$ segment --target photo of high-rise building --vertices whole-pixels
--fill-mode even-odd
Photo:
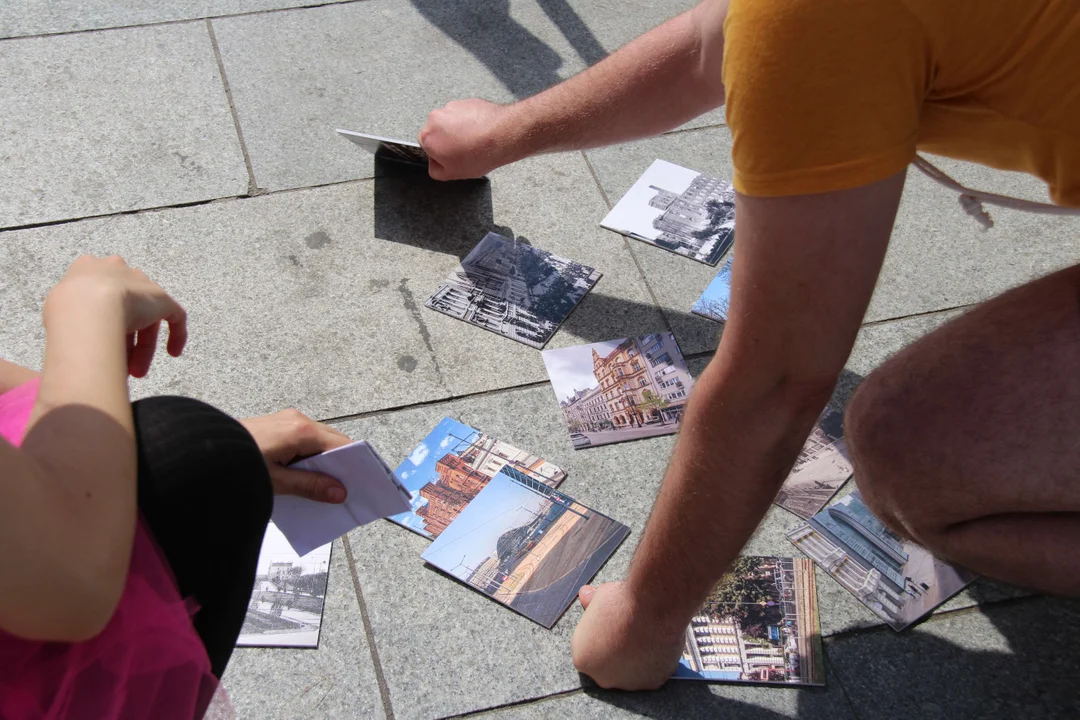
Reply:
[[[494,233],[488,233],[441,285],[426,303],[427,307],[538,349],[542,348],[577,304],[602,276],[593,268]]]
[[[735,192],[732,183],[657,159],[622,198],[601,223],[603,227],[710,265],[715,265],[728,251],[734,241],[735,215]]]
[[[853,470],[846,443],[843,438],[843,411],[826,408],[824,412],[805,443],[791,471],[774,500],[776,504],[805,519],[819,512],[852,475]]]
[[[903,629],[930,612],[975,579],[974,573],[939,559],[923,548],[899,537],[885,526],[867,507],[857,492],[853,492],[787,533],[789,540],[812,559],[865,605],[895,630]]]
[[[479,493],[496,474],[508,465],[548,486],[556,487],[567,474],[554,464],[450,418],[444,418],[394,471],[411,496],[411,510],[391,517],[392,521],[429,538],[437,537]]]

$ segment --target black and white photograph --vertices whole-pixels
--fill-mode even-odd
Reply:
[[[602,227],[710,265],[716,265],[734,243],[735,211],[735,192],[732,183],[661,160],[656,160],[601,222]]]
[[[974,580],[977,576],[964,568],[947,563],[920,546],[902,538],[887,528],[866,506],[858,492],[854,491],[787,533],[789,540],[894,630],[902,630],[931,612]]]
[[[593,268],[539,249],[521,241],[489,232],[442,284],[425,305],[431,309],[538,349],[542,348],[577,304],[595,285],[602,274]]]
[[[675,433],[678,429],[694,381],[672,333],[667,332],[545,351],[542,356],[573,445],[577,449]]]
[[[774,500],[776,504],[805,519],[809,518],[819,512],[852,475],[854,470],[843,434],[843,414],[841,410],[826,409],[804,445],[793,467]]]
[[[268,524],[259,556],[255,582],[245,619],[237,643],[237,647],[277,647],[314,648],[318,646],[325,599],[332,544],[326,544],[300,558],[284,536],[272,522]]]
[[[335,130],[341,135],[369,152],[377,158],[417,166],[426,169],[429,163],[428,155],[418,143],[391,139],[369,134],[359,133],[341,129]]]

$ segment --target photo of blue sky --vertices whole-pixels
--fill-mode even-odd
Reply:
[[[730,256],[718,273],[692,308],[692,313],[721,322],[726,322],[730,303],[732,263]]]
[[[438,479],[438,475],[435,468],[436,462],[447,454],[476,441],[480,434],[477,430],[448,417],[439,423],[394,471],[411,496],[412,510],[388,518],[393,521],[415,531],[423,533],[424,523],[423,519],[415,514],[416,510],[428,502],[419,496],[419,490],[425,485]]]
[[[439,535],[422,555],[422,559],[465,581],[475,568],[495,552],[497,540],[504,532],[531,522],[550,501],[499,472],[461,512],[450,526]]]

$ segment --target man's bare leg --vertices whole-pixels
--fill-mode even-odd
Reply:
[[[942,556],[987,576],[1049,593],[1080,596],[1080,266],[1075,266],[1000,295],[936,330],[892,357],[864,381],[849,404],[845,432],[853,453],[857,482],[867,504],[889,526]]]

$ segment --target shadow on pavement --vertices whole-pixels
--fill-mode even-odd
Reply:
[[[511,17],[509,0],[489,0],[482,2],[456,2],[445,0],[410,0],[422,16],[475,57],[518,99],[533,95],[563,80],[558,73],[564,62],[559,54]],[[560,30],[584,62],[591,65],[606,56],[607,52],[566,0],[536,0],[541,9]]]

